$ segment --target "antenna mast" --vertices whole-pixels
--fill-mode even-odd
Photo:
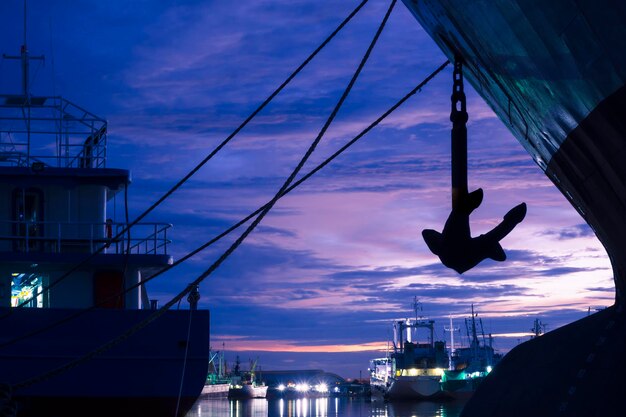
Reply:
[[[23,24],[24,28],[23,39],[23,43],[21,47],[19,56],[2,54],[4,59],[20,60],[22,67],[22,91],[24,98],[24,105],[30,106],[31,102],[29,69],[31,60],[38,60],[42,61],[46,58],[42,55],[36,56],[30,56],[27,44],[27,1],[24,0],[24,15]]]
[[[454,333],[455,331],[459,331],[459,327],[454,327],[453,324],[451,314],[449,317],[450,326],[444,326],[444,330],[450,333],[451,342],[450,351],[449,365],[449,369],[453,371],[454,367],[452,360],[455,351],[454,338]]]

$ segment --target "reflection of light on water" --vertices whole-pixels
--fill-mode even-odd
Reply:
[[[316,413],[316,417],[327,417],[328,415],[328,398],[317,398],[315,402]]]
[[[301,401],[302,407],[301,406],[302,414],[299,416],[295,416],[298,417],[307,417],[308,406],[309,404],[308,399],[304,398],[304,399],[298,401]]]
[[[216,399],[206,400],[200,400],[190,411],[186,417],[459,417],[465,401],[452,401],[443,403],[429,402],[421,402],[415,403],[409,402],[393,403],[371,402],[365,399],[355,398],[327,398],[323,398],[265,400],[267,399],[239,400]]]
[[[301,415],[302,402],[299,398],[296,402],[296,408],[295,406],[296,413],[296,417],[300,417]],[[292,415],[288,416],[291,417],[291,416]]]
[[[261,399],[257,398],[247,402],[251,405],[251,413],[246,413],[247,416],[254,417],[268,417],[268,404],[266,399],[264,398]],[[240,416],[243,417],[245,416]]]
[[[371,417],[389,417],[387,405],[386,403],[379,401],[375,401],[370,404],[372,404],[371,413]]]
[[[235,417],[328,417],[333,414],[329,414],[330,400],[327,396],[319,398],[278,399],[274,402],[263,401],[258,408],[253,406],[251,409],[247,405],[251,401],[242,401],[243,408],[239,415],[236,414],[236,410],[232,411],[232,405],[234,401],[231,402],[231,413],[206,414],[198,415],[198,417]],[[339,405],[338,400],[335,398],[335,415],[338,415]],[[186,417],[193,417],[190,412]]]

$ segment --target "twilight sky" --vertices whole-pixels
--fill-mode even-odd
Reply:
[[[484,188],[484,202],[471,218],[474,236],[490,230],[510,208],[524,200],[528,205],[527,218],[502,242],[509,259],[503,263],[486,261],[462,276],[442,266],[421,239],[422,228],[442,229],[450,207],[449,103],[452,73],[449,67],[420,92],[343,155],[280,202],[242,246],[201,286],[201,307],[212,309],[212,346],[218,350],[225,344],[227,360],[257,358],[262,369],[325,369],[350,378],[367,369],[367,359],[383,355],[394,319],[412,316],[412,297],[419,297],[426,316],[436,320],[438,338],[444,338],[449,314],[459,326],[473,303],[498,349],[504,352],[525,339],[536,317],[554,329],[613,302],[612,272],[606,253],[594,234],[477,94],[468,85],[470,188]],[[45,65],[34,63],[31,70],[34,94],[58,94],[109,120],[108,167],[130,168],[134,179],[130,191],[131,218],[138,215],[208,154],[298,66],[348,14],[359,1],[267,0],[215,1],[121,0],[30,0],[27,41],[32,55],[46,54]],[[221,152],[147,220],[174,223],[172,253],[177,259],[249,214],[272,197],[308,148],[350,79],[390,3],[372,0],[295,81]],[[444,56],[399,1],[356,86],[308,164],[305,173],[347,142],[446,60]],[[164,303],[209,266],[233,239],[234,235],[149,284],[150,296]],[[22,1],[6,0],[0,4],[0,53],[17,54],[23,39]],[[0,60],[0,92],[18,92],[18,63]],[[115,220],[123,221],[119,204]]]

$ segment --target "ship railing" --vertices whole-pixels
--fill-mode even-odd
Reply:
[[[129,253],[158,254],[160,253],[167,254],[167,245],[172,242],[167,239],[167,230],[173,226],[171,224],[159,223],[139,223],[131,230],[131,237],[138,228],[148,227],[148,232],[151,228],[151,232],[146,237],[139,239],[130,239],[130,244],[127,249]],[[116,235],[122,232],[126,228],[126,224],[117,224],[116,227],[117,231]],[[126,247],[122,249],[126,252]]]
[[[31,166],[35,161],[50,166],[73,168],[104,168],[106,164],[107,121],[73,103],[59,96],[32,96],[27,99],[22,95],[0,95],[0,165],[19,166]]]
[[[132,227],[130,234],[125,233],[116,239],[115,237],[126,228],[127,223],[55,222],[0,221],[0,252],[77,253],[94,253],[98,251],[108,254],[122,254],[126,253],[152,255],[167,255],[168,245],[172,242],[168,237],[168,231],[173,225],[165,223],[139,223]]]

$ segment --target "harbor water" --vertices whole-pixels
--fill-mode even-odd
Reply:
[[[216,399],[201,399],[196,402],[186,417],[458,417],[463,407],[464,402],[445,402],[441,403],[423,402],[381,403],[362,398],[339,398],[325,397],[327,398],[276,399],[270,400],[262,399],[240,400]]]

